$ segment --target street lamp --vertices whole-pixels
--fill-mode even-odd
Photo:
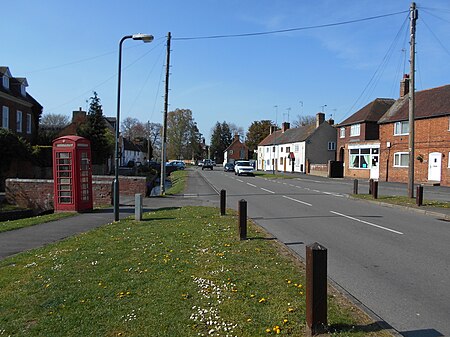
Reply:
[[[120,100],[121,78],[121,70],[122,48],[122,44],[126,39],[141,40],[145,43],[153,41],[154,36],[147,34],[135,34],[125,36],[120,40],[119,45],[119,52],[118,75],[118,80],[117,103],[117,110],[115,130],[115,167],[114,190],[114,196],[113,194],[114,202],[114,217],[115,221],[119,221],[119,157],[119,137],[120,115]]]

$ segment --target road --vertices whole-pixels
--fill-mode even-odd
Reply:
[[[348,198],[347,194],[352,190],[348,182],[337,183],[329,180],[309,178],[285,179],[266,179],[258,177],[236,176],[232,173],[217,170],[198,172],[218,191],[224,188],[227,192],[227,207],[236,208],[240,199],[246,199],[248,207],[248,216],[299,255],[305,258],[305,245],[318,241],[328,249],[328,272],[331,279],[404,336],[410,337],[422,336],[427,337],[450,336],[450,231],[450,223],[441,219],[396,207],[387,207],[365,201]]]

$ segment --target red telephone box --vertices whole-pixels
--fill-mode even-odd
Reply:
[[[54,189],[54,207],[55,211],[73,211],[77,212],[93,210],[92,184],[91,155],[90,143],[88,139],[77,136],[64,136],[53,140],[53,167]]]

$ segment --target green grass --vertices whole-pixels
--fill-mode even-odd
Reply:
[[[411,207],[420,208],[420,207],[416,205],[416,198],[411,198],[404,196],[378,196],[378,201],[384,202],[392,204]],[[441,208],[450,208],[450,202],[440,201],[427,200],[423,200],[423,206]],[[361,199],[370,200],[374,200],[371,195],[363,194],[352,194],[353,197]]]
[[[180,336],[275,336],[277,325],[284,336],[304,336],[305,318],[305,281],[303,267],[284,249],[254,226],[249,227],[249,240],[238,241],[235,215],[219,216],[217,208],[187,207],[166,209],[144,214],[144,221],[125,220],[104,226],[90,232],[0,261],[0,334],[8,336]],[[364,327],[370,327],[370,321],[362,320],[355,310],[343,305],[343,301],[329,294],[329,322],[334,332],[331,336],[365,336]],[[377,331],[370,336],[389,336],[384,332]]]
[[[292,179],[297,178],[297,176],[286,174],[275,173],[275,174],[262,171],[255,171],[255,176],[264,178],[273,179]]]
[[[188,174],[186,170],[178,170],[171,173],[169,178],[171,181],[172,186],[167,190],[166,194],[171,195],[179,194],[183,192],[185,188]]]
[[[15,220],[7,221],[0,222],[0,233],[3,232],[22,228],[38,224],[57,220],[75,215],[76,213],[61,212],[63,213],[56,213],[33,217]]]

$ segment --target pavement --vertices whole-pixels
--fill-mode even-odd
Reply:
[[[114,221],[113,207],[94,211],[89,213],[81,213],[72,217],[15,230],[0,233],[0,260],[18,253],[43,246],[50,243],[62,240],[68,237],[91,230]],[[162,208],[192,206],[206,206],[219,207],[220,200],[218,192],[204,179],[199,169],[189,169],[189,177],[184,194],[171,196],[143,198],[144,213]],[[129,197],[121,196],[120,203],[120,220],[130,216],[134,217],[134,197]],[[440,208],[440,209],[425,207],[417,211],[427,214],[438,215],[445,219],[450,219],[450,209]],[[434,188],[435,194],[438,199],[442,198],[449,200],[450,192],[450,188],[446,187]],[[432,189],[427,189],[427,198],[433,199],[433,194]],[[328,179],[319,177],[311,177],[315,179]],[[301,175],[303,178],[312,176]],[[384,186],[390,183],[383,183]]]

